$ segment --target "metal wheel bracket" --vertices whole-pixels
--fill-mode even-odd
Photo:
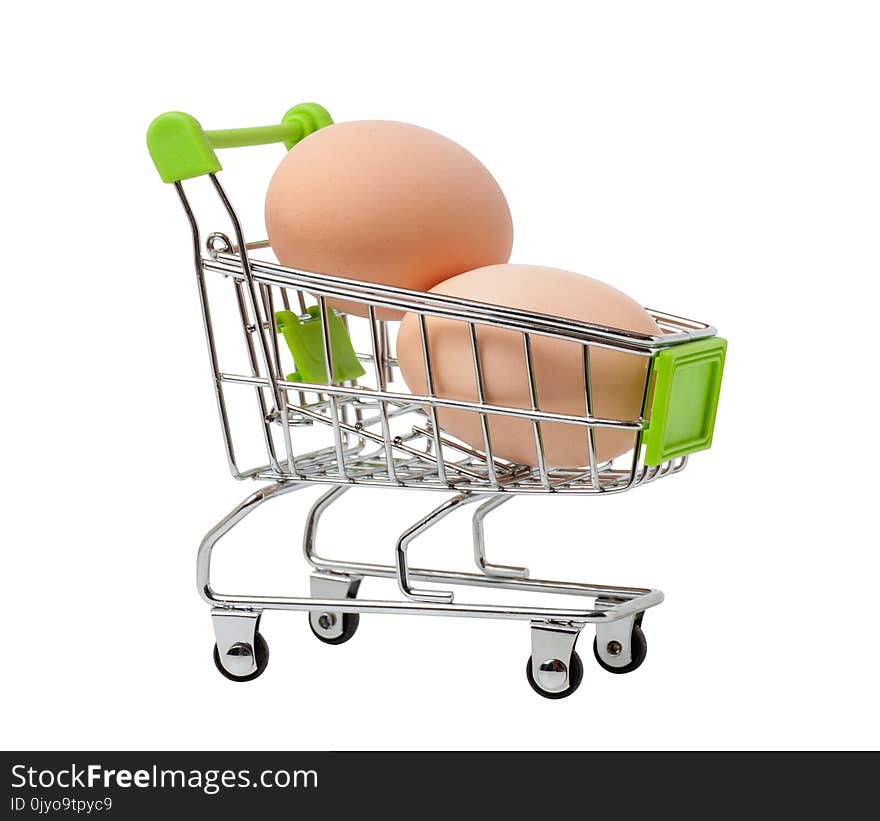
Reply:
[[[637,614],[632,614],[605,622],[596,623],[597,652],[605,663],[612,667],[626,667],[632,660],[632,636],[633,628],[637,620]]]
[[[261,612],[250,610],[236,610],[224,608],[212,608],[211,615],[220,661],[224,668],[231,674],[238,677],[244,677],[256,671],[255,638]]]
[[[310,590],[312,598],[321,599],[350,599],[356,596],[363,577],[318,572],[310,575]],[[321,609],[309,612],[309,619],[313,630],[318,634],[326,639],[337,639],[342,635],[344,628],[342,612]]]
[[[539,622],[531,622],[531,652],[532,674],[535,681],[541,688],[551,693],[562,692],[569,686],[569,674],[571,659],[581,628],[577,626]]]

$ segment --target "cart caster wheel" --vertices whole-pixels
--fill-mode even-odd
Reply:
[[[555,692],[544,689],[534,678],[532,667],[532,657],[528,657],[526,668],[527,679],[532,688],[540,695],[549,699],[561,699],[570,695],[580,686],[583,676],[583,667],[582,662],[577,652],[572,651],[570,664],[568,685],[564,690]],[[547,673],[549,678],[564,672],[564,668],[560,661],[549,662]],[[550,665],[556,665],[561,669],[552,669]]]
[[[346,642],[353,637],[359,625],[359,613],[354,613],[323,613],[314,615],[310,614],[309,625],[312,632],[320,641],[332,645],[338,645]],[[336,620],[341,618],[342,632],[338,633]],[[332,637],[328,636],[325,631],[336,633]]]
[[[269,651],[268,644],[260,632],[255,633],[254,647],[256,666],[255,670],[249,674],[244,676],[238,676],[225,669],[221,663],[219,649],[215,642],[213,656],[215,665],[222,675],[231,681],[242,682],[250,681],[260,676],[265,670],[268,664],[269,656]]]
[[[635,670],[644,662],[647,652],[647,642],[640,626],[636,623],[633,627],[631,642],[632,646],[632,657],[630,662],[624,666],[620,667],[614,667],[607,664],[599,655],[597,639],[594,639],[593,646],[594,655],[600,666],[604,669],[615,674],[623,674],[631,672]]]

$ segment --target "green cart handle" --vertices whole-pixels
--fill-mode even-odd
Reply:
[[[316,103],[302,103],[288,110],[280,124],[256,127],[205,131],[194,117],[186,113],[174,111],[161,114],[152,121],[147,132],[147,144],[149,152],[163,182],[176,183],[186,179],[219,172],[222,168],[214,149],[261,145],[283,142],[288,150],[314,131],[334,123],[328,111]]]

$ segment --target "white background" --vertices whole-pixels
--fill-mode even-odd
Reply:
[[[41,3],[7,7],[4,26],[3,245],[3,744],[11,748],[869,748],[878,746],[877,313],[880,206],[880,24],[875,4],[854,2],[620,3],[392,3]],[[649,305],[711,321],[731,343],[714,445],[678,477],[608,500],[532,498],[508,505],[487,522],[490,551],[501,560],[527,563],[536,576],[660,587],[668,600],[645,618],[649,658],[633,676],[610,676],[593,663],[588,631],[580,646],[587,670],[579,693],[556,703],[534,696],[524,678],[529,629],[516,622],[364,617],[355,640],[336,648],[315,641],[302,614],[269,613],[263,621],[272,656],[267,674],[247,686],[226,682],[212,666],[209,611],[194,591],[195,549],[204,531],[250,490],[226,473],[192,278],[188,230],[172,189],[160,183],[143,144],[146,125],[164,109],[188,110],[208,128],[271,123],[303,99],[320,101],[340,120],[385,117],[427,125],[464,144],[487,164],[508,196],[517,229],[513,260],[554,265],[601,277]],[[308,572],[298,553],[303,516],[317,488],[261,509],[217,554],[217,588],[260,593],[306,592]],[[397,534],[441,497],[366,490],[351,492],[324,530],[328,552],[386,559]],[[227,182],[257,236],[264,188],[280,148],[223,153]],[[468,521],[464,514],[447,520],[415,547],[419,561],[468,566]],[[394,593],[392,586],[366,581],[363,591]]]

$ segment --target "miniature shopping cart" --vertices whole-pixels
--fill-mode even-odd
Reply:
[[[252,254],[269,243],[246,241],[239,217],[217,176],[221,168],[214,149],[283,142],[287,147],[333,121],[317,104],[301,104],[287,112],[280,125],[206,132],[191,116],[175,111],[157,117],[148,130],[148,147],[162,179],[174,185],[191,227],[196,278],[227,459],[234,478],[266,482],[206,533],[197,554],[197,582],[200,595],[210,605],[215,635],[214,661],[223,676],[236,681],[253,680],[266,669],[269,649],[258,628],[264,610],[307,611],[314,636],[329,644],[341,644],[354,636],[361,614],[428,615],[521,620],[531,624],[531,653],[525,672],[532,687],[546,698],[564,698],[578,687],[584,670],[574,645],[586,624],[595,624],[594,655],[601,666],[612,673],[628,673],[643,664],[647,647],[641,627],[644,612],[664,600],[660,590],[533,579],[526,568],[489,562],[484,545],[484,517],[517,495],[531,494],[607,496],[638,488],[682,471],[690,454],[711,445],[726,344],[709,325],[650,310],[662,333],[652,336],[456,298],[287,268]],[[210,580],[211,555],[217,541],[264,502],[314,484],[329,485],[307,516],[302,547],[311,568],[311,597],[226,595],[214,592]],[[363,486],[439,491],[452,495],[399,535],[391,564],[323,558],[315,549],[319,523],[326,510],[352,488]],[[530,345],[538,336],[563,340],[582,351],[584,412],[563,415],[541,408]],[[646,362],[640,413],[632,419],[598,418],[593,412],[589,356],[597,349],[612,349]],[[531,407],[512,407],[486,402],[478,329],[488,325],[522,337]],[[444,397],[433,389],[426,316],[466,323],[470,336],[473,369],[477,396],[472,402]],[[411,567],[408,553],[414,539],[458,508],[471,505],[475,572]],[[412,395],[399,379],[394,350],[395,322],[382,320],[386,308],[418,315],[427,377],[425,395]],[[591,608],[464,603],[444,588],[462,586],[592,598]],[[536,466],[515,464],[492,453],[491,420],[504,416],[524,420],[535,439]],[[577,425],[586,440],[586,465],[564,468],[551,467],[543,455],[542,424]],[[484,446],[478,449],[447,434],[438,423],[438,411],[450,408],[480,415]],[[188,187],[200,185],[232,232],[202,235],[184,180]],[[629,431],[633,446],[626,455],[605,463],[597,460],[594,440],[598,429]],[[395,578],[403,596],[398,600],[357,598],[363,577]],[[332,307],[336,299],[363,305],[365,317],[341,314]],[[239,446],[248,435],[258,452],[246,461]]]

